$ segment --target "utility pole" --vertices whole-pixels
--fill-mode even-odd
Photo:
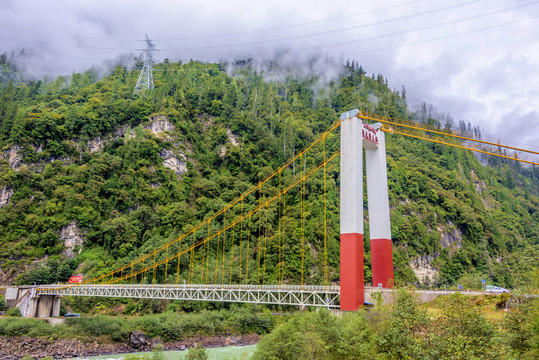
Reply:
[[[154,62],[153,53],[157,50],[155,45],[146,33],[146,39],[144,40],[146,44],[146,49],[143,49],[144,57],[144,64],[138,79],[133,95],[142,94],[144,91],[154,89],[153,78],[153,66]]]

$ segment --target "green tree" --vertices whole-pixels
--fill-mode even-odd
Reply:
[[[499,357],[505,352],[503,345],[499,340],[499,334],[494,325],[483,316],[478,308],[473,306],[470,301],[469,297],[457,293],[448,297],[444,305],[442,314],[434,323],[427,336],[428,340],[426,344],[426,349],[429,356],[434,359],[491,359]]]
[[[420,308],[414,294],[403,289],[400,289],[394,303],[385,311],[383,307],[378,314],[368,317],[370,326],[375,332],[374,342],[378,353],[384,354],[389,359],[417,359],[425,357],[425,343],[420,335],[425,332],[430,323],[429,318],[425,310]]]

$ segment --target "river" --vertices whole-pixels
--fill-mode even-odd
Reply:
[[[232,346],[217,348],[212,348],[206,349],[210,360],[246,360],[252,355],[253,355],[256,349],[256,343],[255,345],[241,346]],[[106,355],[92,357],[83,359],[96,360],[102,360],[113,359],[117,360],[122,359],[127,355],[149,355],[148,359],[151,359],[152,352],[137,352],[139,353],[128,354]],[[164,351],[160,354],[164,355],[159,359],[170,360],[184,359],[188,351]],[[79,360],[84,358],[75,358]]]

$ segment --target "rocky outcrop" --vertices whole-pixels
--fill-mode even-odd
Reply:
[[[210,127],[213,126],[214,122],[214,118],[215,117],[211,116],[206,117],[199,115],[199,119],[201,120],[202,124],[202,128],[204,132]]]
[[[237,135],[233,134],[230,129],[226,129],[227,135],[229,140],[232,145],[237,146],[239,145],[239,141]]]
[[[100,152],[103,150],[104,142],[100,137],[98,137],[90,140],[89,139],[87,148],[90,153],[96,152]]]
[[[446,248],[452,246],[457,248],[461,248],[463,236],[462,232],[459,228],[455,227],[451,221],[446,224],[449,225],[445,228],[442,226],[438,226],[437,230],[440,235],[440,244],[442,248]],[[452,228],[452,230],[447,233],[446,228]]]
[[[231,130],[227,128],[226,130],[227,136],[229,141],[232,146],[239,146],[240,143],[237,135],[233,134]],[[226,155],[228,150],[226,145],[222,145],[218,148],[220,158],[224,158]]]
[[[4,186],[0,191],[0,208],[2,208],[8,204],[10,199],[13,194],[13,190],[9,188],[6,186]]]
[[[431,263],[437,256],[437,254],[433,255],[422,255],[415,258],[411,260],[410,265],[416,276],[421,283],[428,284],[433,282],[437,277],[439,273],[437,269],[433,267]]]
[[[21,149],[19,146],[15,145],[11,147],[7,153],[9,165],[14,170],[18,170],[22,164],[22,155],[19,153]]]
[[[75,251],[76,251],[75,247],[78,247],[78,252],[80,252],[84,241],[83,236],[82,238],[80,234],[80,230],[78,227],[76,222],[71,222],[69,225],[65,226],[60,229],[60,239],[64,241],[65,253],[68,257],[72,258],[76,256]]]
[[[147,129],[154,134],[158,135],[157,134],[169,131],[173,131],[176,127],[170,122],[166,116],[162,115],[158,115],[150,118],[150,122],[149,124],[144,126],[144,129]]]
[[[185,154],[181,153],[177,157],[172,150],[163,149],[160,154],[160,156],[164,161],[163,166],[167,167],[173,170],[177,175],[181,175],[187,172],[187,166]]]

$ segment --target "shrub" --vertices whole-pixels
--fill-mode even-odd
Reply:
[[[6,311],[7,307],[7,305],[6,305],[4,296],[0,296],[0,312],[5,311]]]
[[[31,326],[27,320],[29,319],[2,319],[0,322],[0,336],[10,336],[25,335],[29,330]]]
[[[20,309],[16,307],[12,307],[6,311],[6,315],[8,316],[17,317],[21,317]]]
[[[206,349],[200,347],[200,345],[195,346],[197,347],[190,348],[187,354],[186,355],[185,360],[208,360],[209,358]]]
[[[234,312],[232,316],[229,320],[229,326],[238,332],[242,334],[256,333],[259,334],[265,334],[269,332],[274,328],[275,324],[274,318],[269,311],[263,314],[254,313],[249,310],[245,308],[240,308]]]
[[[127,325],[123,319],[104,316],[94,316],[96,317],[84,318],[72,318],[66,319],[66,324],[72,327],[77,334],[93,336],[97,337],[106,335],[110,337],[111,340],[116,341],[123,341],[127,340],[130,332]]]

